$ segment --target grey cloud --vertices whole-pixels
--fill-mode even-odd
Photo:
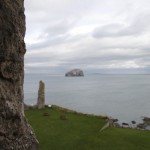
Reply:
[[[30,49],[36,49],[45,48],[49,46],[58,45],[65,42],[70,36],[68,33],[68,32],[72,27],[74,23],[72,22],[63,21],[63,22],[52,23],[52,24],[48,26],[45,30],[43,30],[41,34],[36,37],[37,41],[38,39],[39,41],[38,43],[30,44],[30,46],[27,42],[27,48]]]
[[[113,54],[109,54],[107,55],[102,55],[104,56],[99,55],[95,56],[84,57],[84,55],[77,55],[70,58],[70,57],[63,58],[63,56],[62,55],[62,60],[58,58],[58,56],[57,55],[52,57],[48,57],[44,60],[45,57],[43,58],[38,57],[38,59],[27,58],[27,61],[29,64],[43,62],[47,64],[50,64],[57,60],[61,62],[57,67],[56,65],[57,70],[59,68],[63,68],[64,70],[68,68],[73,67],[71,68],[81,67],[85,69],[86,68],[90,68],[91,65],[98,69],[106,67],[112,64],[113,63],[121,63],[123,64],[124,62],[133,61],[139,65],[139,66],[143,67],[143,65],[147,65],[145,66],[148,67],[148,62],[150,65],[150,60],[148,55],[129,55]],[[99,68],[95,67],[98,65]],[[41,66],[38,67],[40,68],[39,71],[41,68]],[[43,67],[44,68],[45,68],[44,64]],[[147,64],[144,63],[147,62]],[[50,66],[49,68],[51,68]]]
[[[140,32],[142,31],[138,30],[138,28],[130,26],[126,27],[126,26],[122,24],[123,25],[119,24],[110,24],[108,25],[107,25],[94,29],[93,33],[93,37],[98,38],[103,38],[108,37],[112,38],[112,37],[127,36],[134,35],[139,33]]]
[[[36,57],[32,56],[33,57],[25,57],[25,60],[26,64],[31,63],[44,62],[48,62],[46,61],[52,60],[53,56],[41,57],[40,56]]]
[[[89,64],[93,64],[97,65],[96,64],[104,65],[108,66],[106,65],[111,64],[111,62],[121,62],[133,60],[138,61],[136,60],[141,60],[142,57],[142,60],[145,60],[147,56],[144,57],[140,56],[135,56],[125,55],[127,56],[119,55],[103,55],[105,56],[89,57],[91,56],[87,57],[83,57],[81,56],[73,58],[67,62],[69,63],[81,65],[82,64],[91,65]]]
[[[93,37],[97,38],[106,37],[112,37],[120,35],[120,34],[122,31],[124,27],[124,25],[120,24],[116,24],[118,23],[114,24],[110,24],[100,27],[95,28],[93,32]]]
[[[48,26],[45,30],[44,32],[48,34],[49,36],[47,37],[57,36],[66,34],[75,24],[76,22],[72,20],[71,21],[65,20],[61,20],[63,21],[60,21],[52,23],[49,25]]]
[[[41,0],[35,0],[29,1],[31,0],[26,0],[25,2],[26,10],[29,12],[39,12],[39,9],[41,12],[41,10],[45,12],[51,12],[52,16],[54,13],[55,15],[59,14],[67,16],[66,15],[67,13],[68,17],[70,15],[75,15],[80,14],[84,12],[86,13],[89,12],[90,9],[94,9],[92,8],[97,4],[99,4],[103,1],[101,0],[93,0],[91,4],[91,0],[86,0],[86,3],[85,1],[77,0],[60,0],[62,1],[56,0],[45,0],[44,2]]]
[[[139,1],[134,1],[127,0],[122,2],[118,0],[107,1],[99,0],[88,0],[84,1],[78,0],[64,0],[60,1],[56,0],[45,0],[44,2],[40,0],[25,0],[26,7],[27,25],[27,34],[26,39],[30,42],[26,44],[28,49],[25,60],[25,68],[30,72],[40,72],[61,73],[73,68],[80,67],[88,71],[113,72],[113,70],[120,72],[124,72],[123,69],[130,73],[133,68],[134,72],[148,72],[150,62],[149,58],[150,54],[150,46],[149,42],[150,34],[150,29],[149,25],[150,19],[149,3],[147,0]],[[90,32],[85,30],[85,34],[80,34],[81,30],[86,26],[90,27]],[[131,69],[125,69],[126,65],[131,62]],[[140,69],[134,68],[134,64],[138,66],[142,68]],[[124,66],[119,69],[114,69],[117,68],[124,64]],[[130,9],[128,9],[128,4],[130,4]],[[113,68],[109,67],[114,64]],[[92,28],[94,32],[91,32]]]
[[[40,42],[33,44],[29,44],[31,45],[27,44],[27,49],[33,50],[37,49],[36,50],[38,49],[45,48],[56,45],[62,44],[65,40],[65,37],[67,36],[62,36],[62,37],[48,38],[41,42]]]
[[[97,38],[112,37],[127,36],[131,36],[136,35],[138,36],[147,31],[149,31],[150,33],[149,21],[150,23],[150,14],[141,14],[135,18],[135,20],[128,25],[118,23],[112,24],[107,24],[103,26],[97,27],[94,29],[93,33],[93,37]]]

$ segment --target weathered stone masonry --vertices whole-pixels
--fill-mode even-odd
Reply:
[[[24,4],[24,0],[0,0],[0,150],[38,150],[38,143],[32,131],[32,129],[26,120],[24,115],[23,102],[23,90],[24,68],[24,55],[26,51],[25,46],[24,40],[25,32],[25,25]]]

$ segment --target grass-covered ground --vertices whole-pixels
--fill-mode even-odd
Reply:
[[[150,150],[150,131],[142,131],[130,129],[120,128],[108,128],[100,132],[100,130],[106,122],[104,118],[93,116],[84,115],[72,112],[68,112],[55,107],[56,108],[47,108],[39,110],[35,109],[31,110],[28,110],[25,112],[29,122],[32,126],[40,143],[40,150]]]

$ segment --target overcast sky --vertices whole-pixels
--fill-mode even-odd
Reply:
[[[98,73],[150,73],[150,4],[150,0],[25,0],[26,26],[26,35],[25,39],[27,50],[25,57],[25,71],[28,73],[33,72],[57,74],[63,74],[69,70],[75,68],[83,69],[87,73],[93,72]]]

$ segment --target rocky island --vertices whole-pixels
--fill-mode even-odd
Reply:
[[[79,77],[84,76],[84,74],[82,70],[80,69],[74,69],[70,71],[65,74],[66,77]]]

